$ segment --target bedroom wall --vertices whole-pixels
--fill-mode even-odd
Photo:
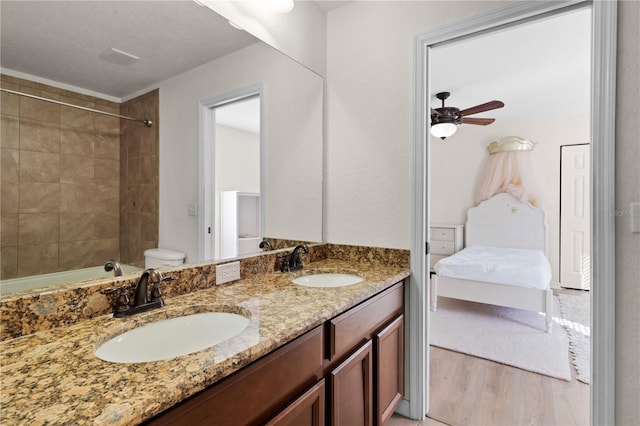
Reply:
[[[589,116],[579,116],[519,121],[497,121],[488,127],[476,126],[460,126],[455,135],[443,141],[433,136],[430,141],[430,164],[431,168],[430,209],[432,223],[465,224],[467,209],[474,205],[474,194],[479,177],[489,157],[486,147],[491,142],[502,137],[512,135],[532,140],[538,144],[534,152],[534,169],[538,184],[543,194],[549,232],[549,258],[552,269],[552,285],[559,288],[560,208],[559,200],[560,192],[560,145],[589,143],[590,122]]]

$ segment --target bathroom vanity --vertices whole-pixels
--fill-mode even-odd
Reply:
[[[7,340],[1,343],[3,394],[0,404],[3,425],[22,424],[86,424],[117,425],[158,424],[260,424],[378,424],[392,414],[403,393],[403,335],[404,281],[410,274],[407,252],[383,256],[361,248],[329,245],[319,248],[327,253],[326,258],[306,264],[303,270],[290,273],[273,272],[250,275],[238,281],[167,298],[165,307],[123,319],[105,315]],[[213,347],[169,360],[126,364],[103,361],[94,355],[95,348],[118,333],[165,318],[210,310],[242,313],[249,318],[249,325],[238,335]],[[294,284],[291,279],[307,273],[351,273],[364,278],[361,283],[337,288],[313,288]],[[193,273],[184,269],[181,280]],[[51,295],[41,294],[43,304]]]
[[[403,394],[404,359],[403,354],[403,282],[399,282],[388,289],[320,325],[262,359],[145,423],[151,425],[189,424],[214,424],[324,425],[383,424],[393,413]]]

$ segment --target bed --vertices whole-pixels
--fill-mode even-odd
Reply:
[[[439,261],[435,266],[436,275],[431,278],[431,310],[436,312],[438,296],[546,313],[546,331],[550,333],[552,328],[553,308],[553,299],[550,287],[551,270],[547,257],[547,231],[546,215],[544,211],[518,201],[509,194],[500,193],[468,210],[465,231],[465,248],[453,255]]]

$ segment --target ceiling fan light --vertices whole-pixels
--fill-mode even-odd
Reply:
[[[440,122],[432,125],[430,131],[433,136],[440,138],[443,140],[448,137],[449,137],[455,133],[457,129],[457,124],[450,122]]]

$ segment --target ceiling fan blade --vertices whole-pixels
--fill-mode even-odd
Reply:
[[[489,125],[495,121],[495,119],[491,118],[474,118],[464,117],[460,120],[462,124],[485,125]]]
[[[465,109],[460,111],[460,115],[463,116],[471,115],[487,111],[504,107],[504,103],[500,101],[494,100],[489,102],[472,107]]]

